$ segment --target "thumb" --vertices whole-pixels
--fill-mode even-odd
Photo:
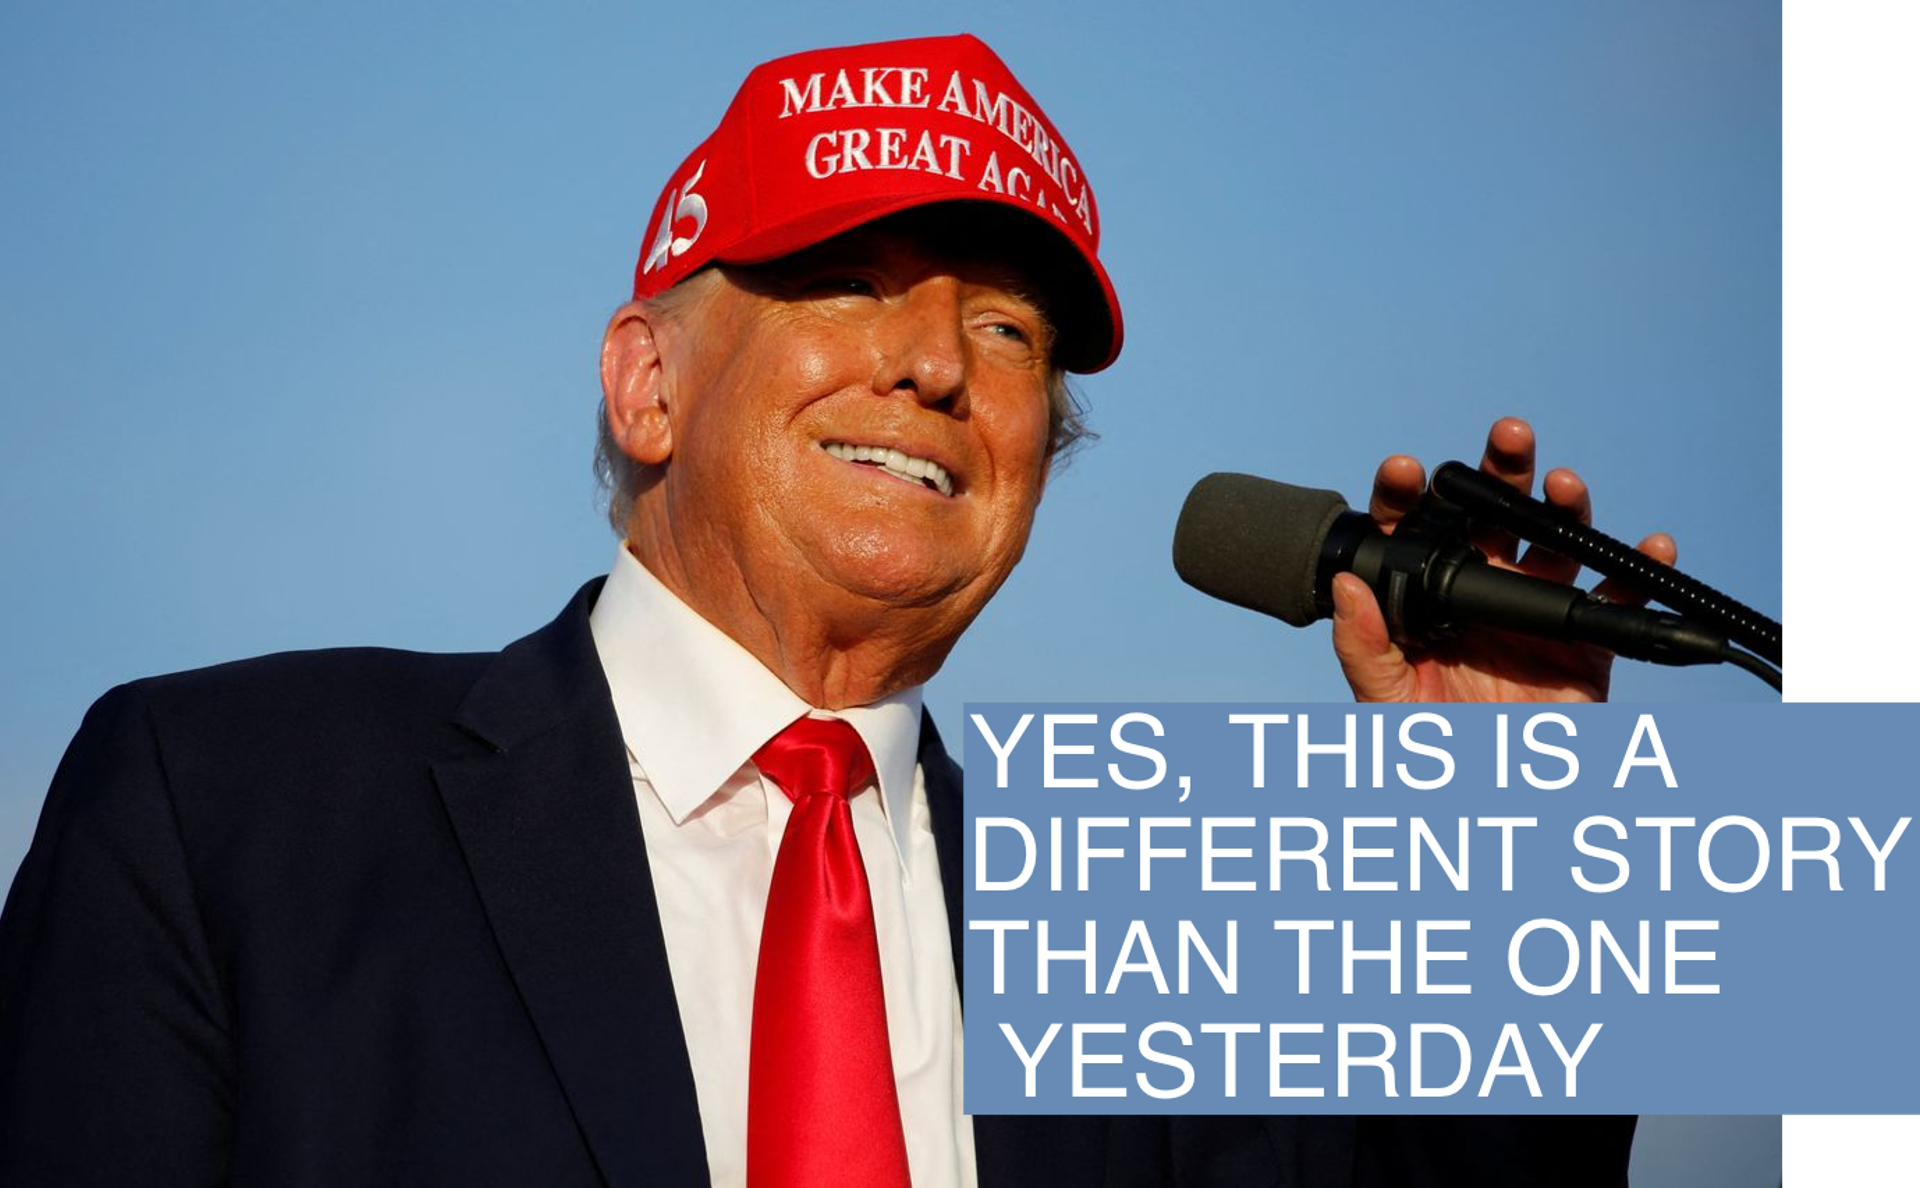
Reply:
[[[1334,650],[1357,702],[1404,702],[1413,700],[1414,674],[1401,649],[1392,642],[1372,591],[1361,579],[1349,573],[1336,574],[1333,584],[1334,616],[1332,633]]]

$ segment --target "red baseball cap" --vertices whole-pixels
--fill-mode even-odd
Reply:
[[[784,256],[889,214],[934,203],[985,201],[1023,211],[1060,234],[1067,247],[1071,331],[1063,334],[1059,362],[1073,371],[1094,372],[1109,366],[1122,346],[1122,318],[1117,296],[1098,258],[1099,217],[1090,186],[1057,130],[996,54],[974,36],[958,35],[809,51],[761,64],[749,74],[713,133],[674,172],[657,203],[635,272],[635,298],[655,296],[711,262],[750,264]]]

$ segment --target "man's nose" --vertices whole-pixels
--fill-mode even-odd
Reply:
[[[882,367],[874,389],[887,394],[909,395],[925,406],[957,414],[965,413],[969,360],[958,282],[950,277],[924,279],[906,292],[885,320]]]

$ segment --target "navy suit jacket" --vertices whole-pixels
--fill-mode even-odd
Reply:
[[[428,655],[367,649],[273,656],[120,686],[94,705],[64,758],[0,922],[0,1185],[206,1185],[707,1185],[698,1107],[619,727],[588,628],[594,582],[550,625],[496,654]],[[976,1119],[981,1188],[1146,1188],[1158,1185],[1622,1184],[1632,1120],[1273,1119]],[[960,775],[927,721],[920,747],[958,965],[960,954]]]

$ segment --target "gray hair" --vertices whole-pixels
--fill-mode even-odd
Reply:
[[[616,536],[624,538],[634,502],[641,491],[657,477],[657,467],[639,463],[624,452],[613,434],[603,399],[598,406],[594,471],[599,489],[605,500],[607,519]],[[1050,372],[1048,383],[1049,417],[1048,470],[1060,470],[1074,453],[1099,437],[1086,423],[1086,405],[1064,369],[1056,366]],[[719,270],[710,268],[653,297],[639,301],[648,318],[682,322],[713,282],[700,279]]]

